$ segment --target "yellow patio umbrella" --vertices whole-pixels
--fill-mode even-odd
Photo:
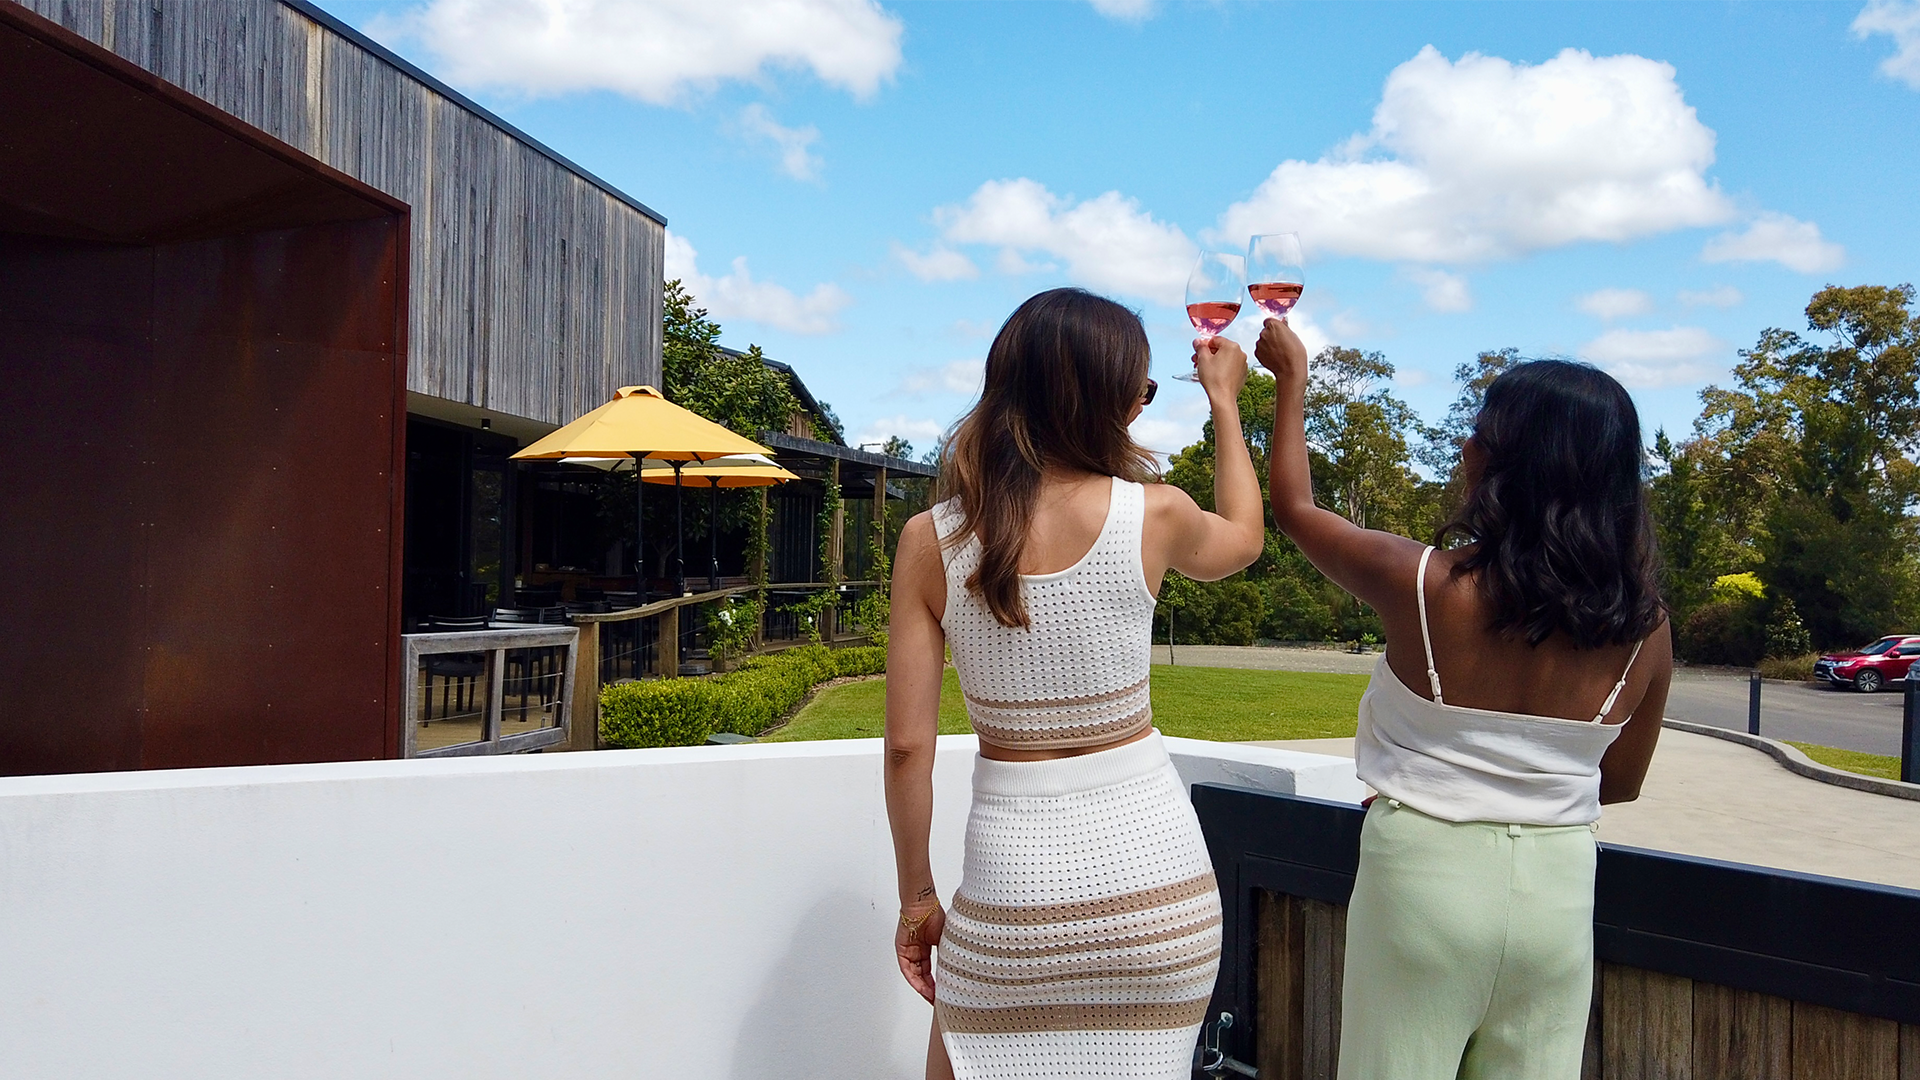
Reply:
[[[730,456],[770,454],[769,449],[693,412],[667,401],[657,389],[649,386],[620,387],[614,399],[553,432],[512,456],[521,460],[590,459],[620,461],[660,460],[672,463],[677,478],[687,462],[699,463]],[[683,511],[676,481],[676,581],[684,594]],[[644,561],[635,558],[641,602],[646,600]],[[636,484],[636,522],[639,527],[643,503]],[[636,553],[643,535],[637,531]]]
[[[666,462],[647,460],[641,462],[643,482],[660,484],[685,484],[709,488],[710,589],[717,588],[717,525],[718,493],[721,488],[764,487],[801,479],[761,454],[723,456],[698,465],[676,467]],[[612,471],[631,464],[631,460],[576,458],[562,459],[564,463],[586,465]]]

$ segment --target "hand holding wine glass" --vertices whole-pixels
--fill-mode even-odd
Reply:
[[[1227,337],[1213,336],[1196,341],[1194,357],[1195,373],[1191,381],[1200,382],[1211,400],[1235,402],[1249,375],[1246,353],[1238,343]]]
[[[1264,323],[1255,351],[1256,360],[1273,375],[1282,387],[1305,386],[1308,367],[1308,357],[1305,345],[1284,320],[1277,318],[1267,318]]]
[[[1186,292],[1187,312],[1197,334],[1196,357],[1201,343],[1210,342],[1233,322],[1241,309],[1245,274],[1245,259],[1239,255],[1217,252],[1205,252],[1200,255],[1189,277]],[[1183,381],[1200,382],[1196,373],[1180,373],[1173,377]]]

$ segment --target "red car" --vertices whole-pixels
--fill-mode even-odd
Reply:
[[[1873,693],[1894,682],[1904,682],[1913,663],[1920,658],[1920,635],[1890,635],[1882,638],[1858,650],[1824,655],[1814,665],[1814,678],[1834,686],[1850,686],[1863,693]]]

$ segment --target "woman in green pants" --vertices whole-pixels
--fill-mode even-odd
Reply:
[[[1324,574],[1379,612],[1389,644],[1360,704],[1356,771],[1375,791],[1362,831],[1361,857],[1348,916],[1339,1076],[1344,1080],[1575,1080],[1579,1075],[1592,988],[1594,835],[1602,804],[1636,798],[1657,739],[1672,669],[1670,629],[1656,588],[1656,553],[1645,494],[1639,422],[1632,401],[1616,381],[1593,367],[1560,361],[1519,363],[1491,383],[1458,467],[1465,500],[1431,546],[1354,524],[1314,504],[1304,421],[1306,350],[1283,322],[1268,319],[1256,353],[1278,379],[1270,477],[1275,522]]]

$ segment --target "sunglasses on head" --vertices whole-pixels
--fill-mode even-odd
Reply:
[[[1148,378],[1145,390],[1140,400],[1141,405],[1150,405],[1153,401],[1157,392],[1158,386],[1157,382],[1153,378]]]

